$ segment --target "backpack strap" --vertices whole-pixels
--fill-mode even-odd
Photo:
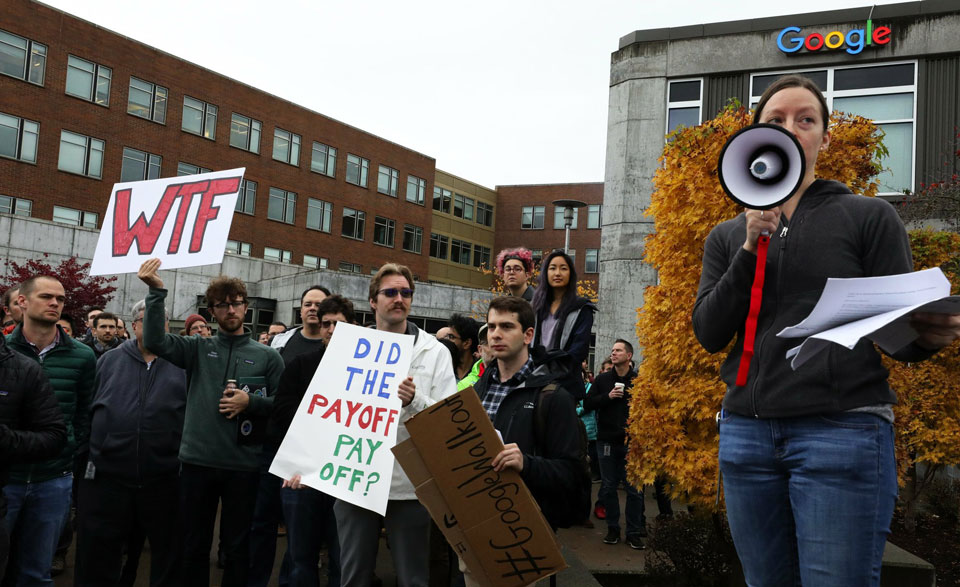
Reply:
[[[547,411],[546,400],[555,392],[558,387],[557,383],[549,383],[540,390],[535,401],[533,418],[533,422],[535,441],[534,454],[539,456],[542,452],[542,447],[545,446],[545,431],[547,427]]]

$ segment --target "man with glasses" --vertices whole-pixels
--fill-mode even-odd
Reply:
[[[429,575],[429,538],[430,516],[418,500],[411,482],[399,465],[395,463],[392,475],[389,499],[385,517],[343,501],[337,501],[334,507],[341,547],[342,587],[367,586],[371,584],[376,563],[381,525],[385,526],[399,586],[427,587]],[[455,392],[456,384],[448,350],[433,337],[421,331],[413,324],[407,321],[414,292],[413,276],[408,267],[387,262],[374,274],[369,287],[369,304],[375,315],[376,329],[413,336],[414,342],[409,374],[399,385],[398,392],[402,407],[397,435],[398,444],[409,438],[405,423],[409,418]],[[299,485],[299,479],[292,479],[290,485]]]
[[[522,247],[518,248],[502,250],[498,255],[496,261],[497,270],[503,282],[507,295],[520,297],[532,303],[534,288],[527,284],[534,271],[534,264],[531,250]]]
[[[453,314],[446,325],[437,332],[437,339],[447,339],[457,347],[459,354],[455,371],[458,382],[458,388],[463,389],[460,384],[471,372],[475,364],[478,345],[478,336],[479,326],[477,322],[470,317],[459,314]]]
[[[262,434],[283,369],[283,360],[275,349],[255,343],[243,323],[248,304],[246,287],[240,279],[221,276],[211,281],[206,292],[206,303],[219,328],[215,337],[182,336],[164,333],[164,303],[167,293],[158,274],[160,259],[149,259],[142,264],[137,276],[149,287],[143,323],[143,343],[148,350],[186,370],[189,382],[184,427],[179,454],[181,464],[180,505],[184,524],[183,585],[205,587],[211,584],[209,576],[209,558],[218,501],[221,505],[221,537],[225,558],[222,585],[246,587],[249,563],[249,538],[258,485]]]

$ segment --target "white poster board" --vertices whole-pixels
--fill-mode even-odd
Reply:
[[[395,445],[402,403],[397,394],[398,385],[407,377],[413,349],[413,336],[392,333],[341,323],[337,327],[268,472],[284,479],[299,475],[303,484],[355,505],[385,515],[394,464],[392,449]]]
[[[225,250],[238,192],[245,168],[177,177],[115,184],[106,211],[90,271],[91,275],[135,273],[146,259],[155,257],[161,259],[164,270],[221,263]]]

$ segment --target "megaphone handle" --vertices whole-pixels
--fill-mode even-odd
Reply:
[[[742,354],[737,376],[736,385],[741,386],[746,385],[751,361],[754,354],[754,345],[759,312],[761,305],[767,255],[770,236],[765,233],[758,236],[757,247],[757,257],[754,280],[752,285],[748,315],[745,325],[745,330]]]

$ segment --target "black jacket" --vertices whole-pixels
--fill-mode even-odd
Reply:
[[[67,431],[63,416],[51,386],[40,365],[8,348],[0,335],[0,518],[6,515],[6,504],[2,490],[8,480],[8,468],[10,464],[44,460],[57,456],[65,447],[67,440]]]
[[[98,361],[94,398],[91,409],[90,460],[94,465],[96,476],[108,476],[124,484],[139,485],[177,474],[180,466],[178,456],[183,426],[187,387],[185,371],[166,360],[158,357],[148,367],[139,350],[136,339],[132,339],[105,353]]]
[[[833,343],[794,372],[785,356],[787,350],[800,344],[801,339],[779,338],[775,335],[785,327],[800,323],[812,310],[829,277],[849,278],[891,275],[913,271],[908,238],[903,225],[892,206],[882,199],[857,196],[839,182],[817,180],[804,194],[789,222],[782,215],[780,227],[770,240],[753,358],[746,386],[735,384],[757,256],[742,249],[746,234],[744,214],[714,227],[705,244],[701,279],[693,313],[693,330],[707,352],[719,352],[737,337],[720,371],[727,388],[723,408],[745,416],[768,418],[823,414],[883,403],[896,403],[896,396],[887,383],[887,373],[872,342],[864,338],[851,350]],[[917,361],[934,354],[911,344],[893,357],[902,361]]]
[[[523,454],[524,464],[521,476],[533,495],[546,519],[554,526],[561,510],[568,507],[569,500],[558,497],[576,494],[579,460],[579,446],[577,417],[573,397],[559,386],[547,404],[549,411],[546,415],[546,430],[541,431],[544,446],[538,446],[537,435],[534,425],[534,408],[540,397],[540,390],[549,383],[557,381],[563,373],[557,369],[555,363],[539,364],[522,384],[508,393],[500,405],[493,423],[495,428],[500,431],[505,444],[516,443]],[[488,368],[474,387],[481,401],[487,393],[494,368]]]
[[[264,442],[265,450],[270,449],[275,452],[279,447],[290,426],[300,404],[320,363],[325,351],[325,346],[316,350],[298,355],[293,360],[283,371],[274,400],[273,407],[268,424],[266,437]]]
[[[542,340],[541,324],[548,314],[548,309],[542,309],[536,313],[535,332],[532,347],[543,346],[547,351],[562,350],[568,355],[565,364],[565,373],[562,378],[561,383],[578,402],[584,398],[586,391],[582,373],[582,363],[587,357],[589,353],[591,331],[593,324],[593,315],[597,307],[585,297],[577,297],[572,304],[557,316],[558,321],[553,331],[551,341]]]
[[[629,370],[627,374],[621,378],[614,368],[597,376],[584,402],[584,410],[592,410],[596,411],[597,435],[597,440],[614,444],[623,444],[626,437],[626,428],[633,380],[637,375],[636,370]],[[615,383],[625,383],[624,397],[611,399],[609,395]]]
[[[102,345],[97,338],[92,337],[91,339],[81,341],[93,350],[97,360],[107,352],[120,346],[123,341],[118,337],[114,338],[110,346],[107,347]]]

